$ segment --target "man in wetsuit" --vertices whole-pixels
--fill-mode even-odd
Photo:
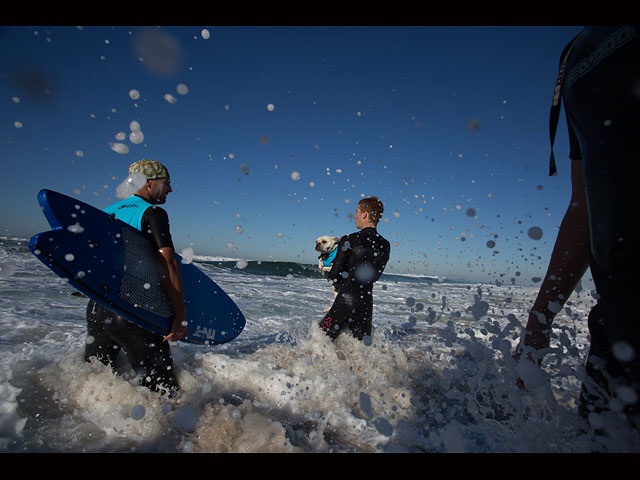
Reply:
[[[540,359],[550,342],[551,325],[554,317],[568,299],[589,266],[595,284],[597,303],[589,313],[588,323],[591,340],[578,411],[598,429],[609,426],[607,415],[622,419],[636,429],[640,427],[640,308],[638,304],[637,278],[640,273],[640,204],[638,182],[640,170],[639,148],[640,132],[640,46],[637,27],[595,27],[584,29],[563,51],[553,102],[550,126],[552,146],[562,96],[569,130],[572,190],[571,201],[561,225],[546,275],[528,320],[523,344],[530,358]],[[550,174],[555,174],[555,162],[552,152]]]
[[[335,284],[338,293],[331,308],[319,324],[322,330],[334,340],[342,331],[348,328],[355,337],[361,340],[366,336],[371,337],[373,305],[373,283],[379,279],[389,259],[390,245],[376,230],[377,225],[382,216],[383,210],[383,203],[377,197],[368,197],[360,201],[356,209],[355,218],[356,227],[359,231],[341,238],[333,264],[327,278]]]
[[[168,193],[172,191],[168,171],[160,162],[144,159],[132,164],[129,168],[129,174],[138,173],[145,175],[147,182],[133,195],[106,208],[106,212],[144,232],[153,244],[159,269],[162,275],[162,285],[170,300],[175,315],[170,333],[164,337],[127,321],[127,320],[90,300],[87,309],[88,336],[85,348],[85,360],[95,357],[105,364],[115,367],[116,358],[122,348],[134,370],[143,369],[145,373],[141,383],[152,390],[164,393],[171,393],[179,389],[169,345],[167,341],[177,341],[187,334],[186,317],[182,281],[179,266],[176,260],[166,211],[157,205],[165,204]]]

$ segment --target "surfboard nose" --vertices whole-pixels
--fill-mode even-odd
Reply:
[[[62,228],[62,224],[55,214],[53,212],[49,206],[49,198],[52,192],[46,189],[43,189],[38,192],[37,199],[40,206],[46,219],[50,225],[52,229],[57,229]]]

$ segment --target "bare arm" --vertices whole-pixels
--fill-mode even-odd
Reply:
[[[184,296],[181,273],[175,254],[174,249],[169,247],[164,247],[158,250],[157,256],[160,263],[163,274],[162,285],[170,300],[175,314],[171,331],[164,339],[170,341],[177,341],[181,338],[187,335],[187,330],[186,313],[184,301]]]
[[[531,347],[537,350],[548,347],[550,342],[551,325],[555,316],[562,308],[574,290],[588,267],[589,261],[589,231],[586,199],[582,173],[582,161],[573,160],[571,164],[572,192],[571,201],[561,224],[550,260],[547,272],[529,316],[524,339],[524,346]]]

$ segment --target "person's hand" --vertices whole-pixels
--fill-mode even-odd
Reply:
[[[188,331],[188,325],[184,316],[176,315],[173,320],[171,332],[167,335],[163,337],[166,341],[176,342],[187,335]]]

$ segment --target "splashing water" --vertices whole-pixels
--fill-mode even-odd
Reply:
[[[122,154],[127,154],[129,151],[129,147],[126,145],[122,143],[118,142],[109,142],[109,145],[112,150],[117,153]]]
[[[183,264],[189,264],[192,262],[194,255],[194,251],[192,247],[185,247],[181,252],[182,260],[181,260]]]
[[[127,198],[132,195],[145,185],[147,181],[145,175],[138,172],[134,172],[127,177],[124,181],[120,183],[116,189],[116,194],[118,198],[123,199]]]
[[[0,346],[0,400],[3,406],[0,433],[0,449],[13,451],[302,452],[563,452],[638,451],[638,438],[621,436],[606,443],[594,441],[593,428],[579,418],[576,408],[588,343],[585,318],[595,299],[585,290],[570,299],[571,305],[558,313],[551,346],[541,369],[528,362],[516,362],[512,356],[537,288],[528,287],[399,281],[383,277],[374,288],[374,334],[361,343],[346,333],[333,342],[315,325],[334,298],[325,279],[251,274],[247,268],[220,269],[215,262],[202,264],[195,255],[192,260],[232,296],[247,318],[247,329],[233,342],[209,348],[180,343],[171,346],[181,390],[176,398],[167,399],[139,385],[140,376],[121,354],[115,372],[98,362],[85,363],[82,356],[86,333],[86,299],[73,295],[73,289],[46,269],[27,250],[0,245],[0,262],[14,266],[14,275],[0,279],[0,324],[4,332]],[[616,349],[623,358],[633,354],[623,344]],[[517,377],[526,380],[528,391],[515,387]],[[594,417],[593,422],[608,425],[608,420]]]

